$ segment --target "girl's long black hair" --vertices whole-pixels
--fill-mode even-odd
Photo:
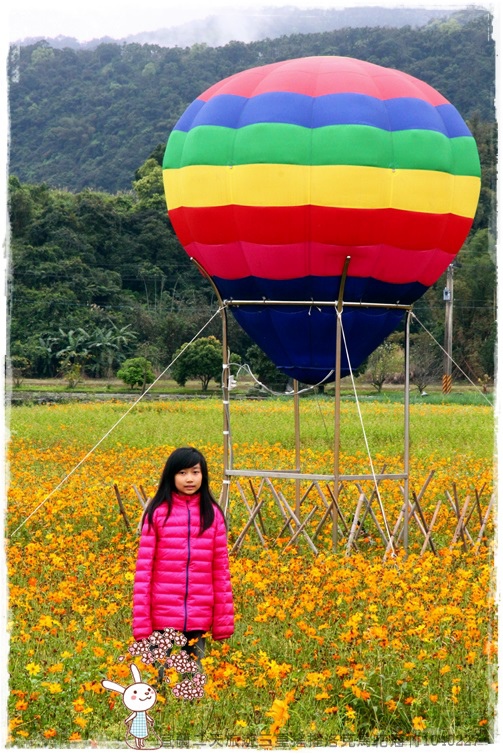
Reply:
[[[164,524],[171,514],[172,504],[172,494],[176,492],[175,475],[182,470],[194,467],[199,463],[202,473],[202,482],[199,490],[200,498],[200,535],[213,524],[215,514],[214,505],[220,510],[225,522],[225,515],[210,491],[207,463],[202,453],[193,447],[181,447],[172,452],[165,465],[156,493],[149,503],[143,514],[141,527],[147,517],[150,528],[152,524],[154,512],[162,503],[167,502],[168,508]]]

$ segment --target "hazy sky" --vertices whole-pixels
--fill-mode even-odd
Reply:
[[[173,26],[195,18],[202,18],[223,8],[236,10],[242,8],[290,6],[304,8],[324,8],[366,6],[374,5],[404,7],[460,8],[472,4],[491,8],[491,0],[461,2],[452,0],[254,0],[143,0],[82,0],[45,0],[4,0],[7,18],[8,38],[9,42],[33,36],[55,37],[61,35],[74,37],[81,41],[107,36],[117,38],[144,31]]]

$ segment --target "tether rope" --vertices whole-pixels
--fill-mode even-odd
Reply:
[[[493,404],[487,397],[483,392],[470,378],[464,371],[435,338],[432,334],[412,311],[411,312],[412,316],[438,346],[448,358],[478,392],[482,395],[489,405],[493,406]]]
[[[388,539],[388,544],[391,548],[393,555],[396,555],[392,540],[392,536],[388,526],[387,517],[386,517],[379,489],[376,475],[369,446],[366,432],[361,411],[354,377],[351,365],[342,319],[342,312],[336,312],[340,320],[341,329],[345,350],[348,365],[352,383],[354,395],[363,435],[375,488],[376,494],[383,519]]]
[[[254,382],[270,394],[274,396],[294,395],[295,390],[286,390],[282,392],[275,391],[268,387],[257,378],[253,373],[249,365],[247,364],[240,364],[233,362],[228,365],[231,366],[238,367],[236,375],[236,381],[241,370],[248,373]],[[334,374],[334,370],[330,370],[321,381],[313,385],[310,385],[297,391],[299,395],[313,390],[323,384]]]
[[[205,324],[188,343],[184,346],[173,360],[142,394],[115,423],[91,449],[86,454],[76,465],[59,483],[36,507],[14,531],[8,536],[12,538],[37,512],[65,483],[80,467],[115,429],[123,420],[138,404],[145,396],[173,365],[182,354],[198,337],[212,321],[221,311],[223,307],[219,307],[218,309]]]

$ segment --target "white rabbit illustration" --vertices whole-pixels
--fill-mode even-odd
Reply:
[[[146,712],[155,705],[157,697],[156,691],[151,686],[142,682],[140,672],[134,663],[129,666],[134,682],[126,688],[118,683],[105,679],[101,681],[103,687],[123,694],[123,702],[127,709],[132,711],[124,722],[129,732],[135,739],[135,746],[130,746],[126,738],[126,742],[130,748],[141,749],[146,749],[144,741],[148,735],[149,726],[153,729],[154,721]],[[156,736],[161,746],[162,741]],[[161,748],[159,746],[147,748]]]

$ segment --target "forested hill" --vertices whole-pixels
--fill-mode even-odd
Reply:
[[[200,43],[189,48],[167,48],[144,44],[101,44],[95,50],[54,49],[44,41],[27,47],[12,47],[9,58],[10,172],[26,183],[42,183],[75,191],[90,188],[114,193],[130,189],[135,171],[159,145],[164,145],[173,126],[190,102],[208,87],[224,77],[248,68],[290,58],[317,55],[339,55],[353,57],[404,71],[425,81],[437,89],[468,119],[475,117],[489,124],[495,120],[495,48],[489,16],[485,14],[463,25],[454,18],[418,29],[348,28],[325,33],[292,35],[250,43],[232,42],[222,47],[212,48]]]

